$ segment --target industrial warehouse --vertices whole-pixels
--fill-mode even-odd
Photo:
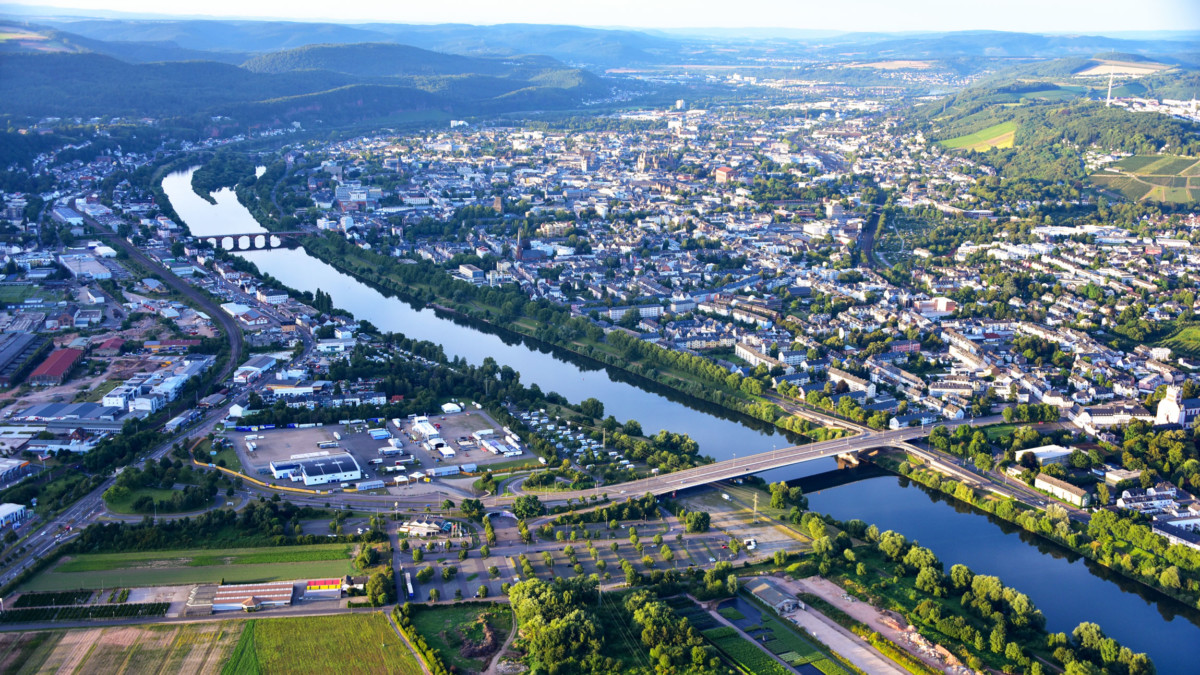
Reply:
[[[293,581],[271,583],[219,585],[212,602],[212,611],[229,611],[233,610],[256,611],[265,607],[276,607],[291,606],[294,588]]]
[[[270,469],[275,479],[287,478],[293,481],[302,481],[307,486],[357,481],[363,478],[362,469],[352,455],[346,453],[332,454],[326,452],[292,456],[290,460],[270,462]]]

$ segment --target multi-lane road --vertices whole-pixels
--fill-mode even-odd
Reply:
[[[640,495],[648,492],[658,495],[827,457],[861,452],[879,448],[905,448],[908,442],[928,435],[929,427],[914,427],[880,432],[866,431],[851,437],[782,448],[748,455],[689,469],[605,487],[552,493],[555,501],[568,499],[584,500],[606,494],[613,499],[616,494]],[[999,415],[994,417],[945,422],[945,426],[952,428],[965,424],[990,424],[999,421]],[[490,505],[499,505],[511,502],[516,497],[498,496],[484,501]]]

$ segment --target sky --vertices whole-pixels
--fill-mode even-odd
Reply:
[[[196,17],[272,19],[350,23],[377,22],[412,23],[542,23],[608,27],[655,28],[778,28],[821,30],[895,32],[909,31],[988,30],[1092,34],[1128,31],[1200,30],[1200,0],[896,0],[453,0],[445,3],[416,0],[347,0],[336,3],[302,0],[148,0],[8,0],[13,4],[44,8],[63,7],[98,12],[113,12]]]

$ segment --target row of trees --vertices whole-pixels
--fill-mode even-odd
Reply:
[[[1069,672],[1100,672],[1150,675],[1155,669],[1146,654],[1136,654],[1105,637],[1094,624],[1081,624],[1070,638],[1063,633],[1051,634],[1045,631],[1045,618],[1025,594],[1005,586],[998,577],[976,574],[964,565],[955,565],[947,572],[933,552],[892,531],[881,532],[875,527],[856,520],[843,524],[845,531],[873,545],[869,556],[846,548],[841,554],[823,553],[823,564],[853,570],[846,582],[852,587],[863,588],[873,602],[883,605],[902,602],[902,610],[924,635],[936,641],[961,645],[960,654],[969,654],[972,667],[1003,664],[1006,672],[1045,673],[1039,654],[1049,652]],[[895,592],[892,587],[911,582],[914,593]],[[869,560],[876,573],[859,558]]]

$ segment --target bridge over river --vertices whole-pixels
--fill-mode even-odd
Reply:
[[[312,234],[311,232],[301,231],[275,231],[271,232],[254,232],[239,234],[226,234],[200,237],[214,247],[229,251],[269,250],[281,246],[286,239],[296,238]]]
[[[832,456],[857,459],[858,453],[878,449],[901,449],[916,453],[921,451],[907,442],[929,435],[930,427],[922,426],[880,432],[868,431],[849,437],[782,448],[748,455],[680,471],[617,484],[584,490],[551,492],[540,495],[551,501],[562,501],[568,499],[585,500],[607,494],[611,500],[618,501],[626,496],[639,496],[648,492],[659,495]],[[999,416],[944,422],[944,427],[953,428],[964,424],[985,425],[1000,421]],[[483,501],[490,506],[507,505],[516,499],[515,495],[490,497]]]

